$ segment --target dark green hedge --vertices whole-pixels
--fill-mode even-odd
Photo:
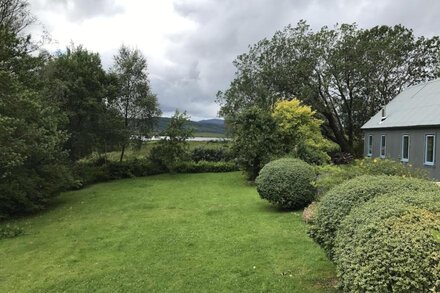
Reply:
[[[313,201],[316,191],[313,183],[316,178],[316,175],[313,167],[301,160],[290,158],[285,158],[273,161],[265,165],[260,172],[256,180],[257,190],[261,197],[262,198],[267,200],[278,207],[289,209],[297,209],[305,207]]]
[[[335,242],[335,260],[338,275],[343,290],[347,292],[439,292],[440,288],[440,195],[439,191],[431,192],[420,192],[408,191],[380,196],[352,210],[350,214],[341,222]]]
[[[74,173],[76,177],[76,187],[78,188],[84,185],[112,180],[161,174],[169,172],[162,166],[146,160],[130,160],[132,161],[116,162],[109,161],[96,163],[97,162],[77,163],[74,168]],[[202,161],[197,163],[193,162],[183,162],[176,165],[174,172],[179,173],[192,173],[215,172],[226,172],[237,171],[238,167],[233,162],[208,162]]]
[[[331,259],[333,258],[334,239],[339,226],[341,222],[350,212],[353,207],[359,206],[377,196],[392,192],[417,191],[440,191],[440,189],[432,182],[420,179],[389,176],[372,176],[367,175],[354,178],[343,183],[330,190],[321,200],[318,204],[318,211],[315,218],[315,222],[310,231],[311,237],[324,248]]]

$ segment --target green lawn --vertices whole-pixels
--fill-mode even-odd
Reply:
[[[15,222],[26,230],[26,234],[13,239],[0,240],[0,292],[199,292],[220,292],[332,292],[335,281],[334,267],[326,258],[324,253],[306,234],[307,228],[301,219],[301,213],[280,212],[258,197],[255,187],[247,185],[239,173],[219,173],[215,174],[194,174],[164,175],[118,181],[91,186],[82,190],[63,194],[48,212]]]

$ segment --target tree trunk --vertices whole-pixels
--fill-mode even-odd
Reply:
[[[125,151],[125,144],[123,144],[121,153],[120,158],[120,162],[122,162]]]

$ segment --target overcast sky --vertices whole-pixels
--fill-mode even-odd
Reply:
[[[147,57],[152,88],[157,95],[164,115],[168,116],[176,109],[187,110],[194,120],[217,117],[218,107],[215,100],[216,91],[226,89],[233,77],[235,70],[232,63],[236,56],[247,51],[247,46],[256,42],[265,37],[271,37],[275,32],[290,23],[295,24],[302,18],[316,29],[324,25],[332,26],[336,23],[357,23],[362,27],[369,27],[380,24],[402,24],[413,29],[417,35],[431,36],[440,34],[440,0],[314,0],[133,0],[30,0],[33,12],[44,25],[55,41],[46,47],[51,51],[62,50],[72,42],[76,45],[82,44],[88,49],[100,53],[105,68],[111,66],[113,56],[121,44],[137,47]]]

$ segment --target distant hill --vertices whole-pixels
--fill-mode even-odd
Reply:
[[[198,123],[207,124],[211,124],[218,125],[224,127],[225,124],[223,119],[210,119],[206,120],[202,120],[198,121]]]
[[[220,134],[225,134],[225,129],[224,120],[220,119],[210,119],[206,120],[196,121],[191,121],[191,125],[194,129],[195,134],[200,133],[207,134],[211,133],[216,135],[217,136]],[[169,122],[171,118],[165,117],[160,117],[158,125],[156,131],[160,133],[160,132],[164,130],[169,123]]]

